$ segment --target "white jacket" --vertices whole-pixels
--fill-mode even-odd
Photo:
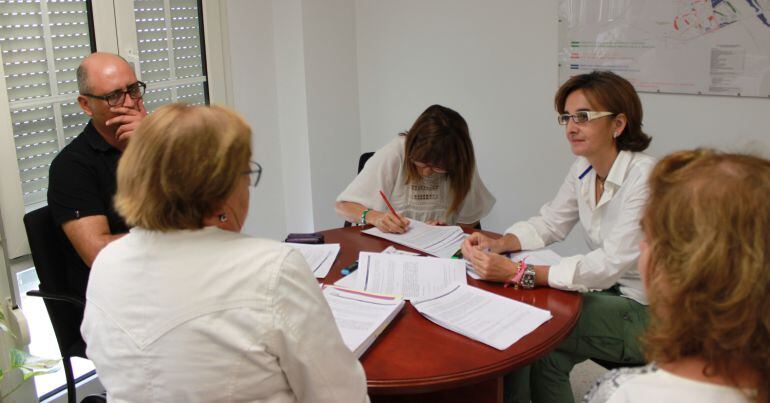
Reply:
[[[367,402],[365,375],[361,365],[343,343],[331,313],[303,257],[288,246],[210,227],[201,230],[161,233],[135,228],[126,236],[109,244],[95,259],[87,290],[87,303],[81,331],[87,344],[87,354],[94,364],[111,402]]]

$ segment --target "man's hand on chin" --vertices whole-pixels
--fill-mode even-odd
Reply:
[[[147,114],[141,99],[137,101],[137,108],[119,107],[111,107],[110,111],[118,116],[116,116],[104,122],[108,128],[117,125],[118,127],[115,133],[115,137],[118,142],[124,143],[128,141],[142,120]]]

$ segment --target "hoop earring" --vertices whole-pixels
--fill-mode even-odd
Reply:
[[[223,213],[219,215],[219,221],[223,223],[227,221],[228,219],[228,218],[226,214],[227,213]]]

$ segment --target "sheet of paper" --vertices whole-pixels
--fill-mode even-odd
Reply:
[[[355,288],[356,286],[357,270],[348,275],[343,277],[335,282],[333,285],[346,288]],[[389,246],[380,253],[387,254],[391,254],[413,256],[420,256],[419,254],[411,252],[400,250],[392,246]]]
[[[340,250],[340,244],[308,244],[290,243],[291,246],[299,251],[303,255],[315,277],[318,278],[323,278],[327,276]]]
[[[354,289],[356,288],[358,271],[354,271],[348,275],[341,278],[334,283],[335,286]]]
[[[500,350],[506,349],[523,337],[533,331],[552,317],[551,312],[464,284],[454,284],[434,295],[412,300],[412,305],[423,315],[434,323]]]
[[[540,249],[527,251],[522,251],[510,254],[510,259],[513,261],[519,261],[525,258],[525,263],[536,265],[544,265],[551,266],[557,264],[561,261],[562,257],[550,249],[544,248]],[[466,260],[462,260],[466,263],[467,274],[474,279],[480,279],[480,276],[475,271],[471,263]]]
[[[405,301],[398,297],[378,295],[326,286],[322,292],[330,307],[336,323],[345,344],[359,358],[403,307]]]
[[[421,255],[417,253],[400,250],[396,248],[393,246],[389,246],[380,253],[387,254],[405,255],[412,256],[419,256]]]
[[[466,283],[465,266],[462,260],[388,254],[361,252],[359,256],[359,264],[356,276],[356,289],[383,294],[400,295],[406,299],[410,299],[428,295],[432,295],[453,283]]]
[[[464,233],[460,227],[456,226],[439,226],[429,225],[419,221],[411,219],[408,231],[402,234],[396,234],[386,233],[374,227],[364,231],[363,233],[389,240],[389,241],[415,249],[437,257],[448,258],[455,254],[460,248],[463,241],[468,235]]]

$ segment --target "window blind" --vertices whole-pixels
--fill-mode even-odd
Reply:
[[[3,64],[10,105],[14,139],[25,206],[45,202],[50,163],[59,151],[83,130],[89,119],[76,103],[77,92],[76,69],[82,59],[95,50],[90,29],[87,0],[0,0],[0,58]],[[200,0],[134,0],[134,6],[139,55],[140,69],[136,74],[149,85],[145,97],[145,104],[149,112],[169,102],[184,102],[192,104],[204,104],[208,102],[208,93]]]
[[[75,101],[77,94],[76,69],[82,59],[93,51],[86,0],[0,0],[0,48],[10,106],[14,140],[25,206],[45,201],[50,163],[60,149],[82,130],[88,120]]]
[[[208,102],[204,44],[199,0],[135,0],[134,5],[140,66],[141,79],[149,85],[144,98],[146,108],[151,111],[162,105],[173,102],[183,102],[191,104],[204,104]]]

